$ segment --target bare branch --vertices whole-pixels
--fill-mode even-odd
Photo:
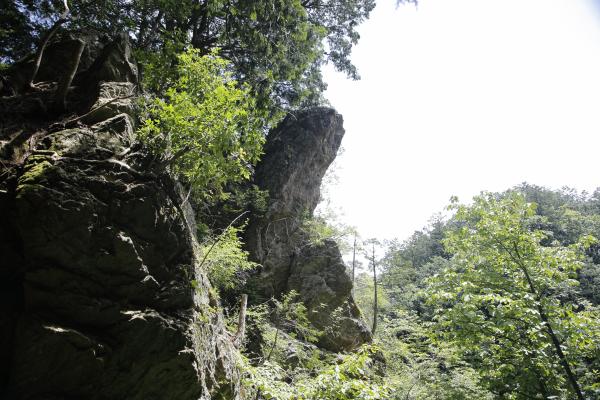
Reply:
[[[77,71],[83,51],[85,47],[85,42],[80,39],[76,39],[76,46],[71,59],[67,62],[66,68],[69,68],[64,73],[59,81],[55,97],[55,105],[59,111],[63,111],[67,109],[66,100],[69,89]]]
[[[34,88],[34,83],[38,73],[41,63],[45,49],[49,41],[54,35],[60,27],[63,24],[69,20],[65,17],[62,17],[56,21],[48,32],[45,34],[37,51],[33,69],[31,77],[29,83],[29,88]]]

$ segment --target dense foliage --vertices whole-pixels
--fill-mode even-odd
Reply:
[[[240,239],[241,229],[229,225],[221,234],[215,236],[211,235],[204,239],[200,249],[200,267],[204,267],[207,270],[210,281],[214,287],[221,291],[225,291],[243,286],[244,282],[244,271],[248,271],[256,268],[257,264],[248,260],[248,253],[242,247],[243,244]]]
[[[387,374],[398,384],[396,393],[405,399],[540,398],[598,398],[600,386],[600,312],[598,308],[598,243],[593,237],[600,236],[598,199],[600,191],[588,196],[568,189],[554,191],[531,185],[524,184],[506,192],[479,196],[469,205],[452,204],[453,215],[448,219],[435,217],[428,227],[403,242],[390,242],[385,256],[379,261],[382,268],[381,284],[380,330],[377,336],[388,359]],[[363,311],[371,308],[373,286],[365,274],[356,281],[355,295]]]
[[[322,81],[320,67],[327,61],[354,79],[359,76],[350,61],[351,50],[358,40],[357,26],[368,17],[375,4],[374,0],[236,0],[232,1],[214,0],[152,0],[136,1],[114,0],[68,1],[70,20],[63,26],[67,29],[113,35],[124,31],[132,38],[136,52],[142,60],[160,60],[161,65],[169,67],[175,62],[176,55],[188,48],[195,48],[203,55],[211,53],[215,49],[234,66],[235,78],[249,86],[259,108],[269,111],[274,116],[282,109],[319,102],[324,85]],[[36,42],[64,12],[63,2],[54,0],[31,1],[27,0],[3,0],[0,22],[0,59],[7,61],[19,59],[31,51]]]
[[[220,194],[225,184],[250,178],[250,168],[259,158],[264,140],[261,129],[263,122],[255,110],[255,102],[248,89],[233,79],[229,63],[215,54],[200,56],[197,51],[190,50],[178,56],[178,78],[167,90],[164,98],[154,98],[147,107],[148,117],[144,119],[139,134],[141,140],[145,142],[164,163],[173,164],[176,170],[191,186],[200,198],[206,198]]]
[[[381,356],[380,350],[373,346],[365,345],[356,352],[345,355],[335,355],[322,350],[309,343],[317,339],[316,334],[321,334],[311,327],[306,317],[306,310],[301,303],[293,302],[294,296],[293,292],[281,301],[273,300],[276,308],[271,311],[263,306],[254,307],[248,314],[262,340],[260,347],[252,349],[242,360],[245,372],[244,384],[250,398],[288,400],[316,400],[320,399],[343,400],[372,400],[389,398],[392,389],[383,383]]]
[[[590,318],[583,303],[576,304],[564,298],[563,291],[577,285],[576,275],[582,264],[583,250],[595,240],[587,236],[574,246],[567,247],[559,245],[542,246],[541,242],[549,236],[542,231],[529,228],[529,219],[534,215],[535,205],[526,203],[522,195],[511,194],[498,201],[491,195],[476,197],[472,206],[456,206],[455,219],[458,223],[458,228],[451,230],[443,243],[453,256],[450,265],[429,280],[428,303],[435,305],[436,335],[447,343],[454,343],[478,370],[492,392],[502,397],[542,395],[546,398],[550,396],[583,398],[574,365],[580,364],[583,359],[596,357],[598,350],[594,340],[600,326],[594,318]]]

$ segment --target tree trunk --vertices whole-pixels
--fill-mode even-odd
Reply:
[[[356,237],[356,233],[354,236],[353,252],[352,267],[352,294],[354,297],[355,291],[355,287],[354,289],[355,283],[355,265],[356,259],[355,261],[356,251],[356,244],[357,246]]]
[[[36,55],[32,73],[30,79],[29,83],[29,87],[33,88],[37,74],[39,70],[45,49],[49,41],[53,36],[62,24],[64,24],[67,20],[66,16],[65,18],[61,18],[55,22],[48,32],[44,35],[40,44],[36,52]]]
[[[373,274],[374,292],[373,315],[372,334],[374,335],[376,331],[377,326],[378,312],[378,287],[376,270],[375,253],[375,247],[373,243],[372,252],[372,262]]]
[[[540,303],[538,307],[539,314],[542,320],[546,325],[547,331],[555,348],[555,350],[566,373],[569,381],[576,395],[579,400],[583,400],[585,399],[582,393],[575,375],[572,371],[568,362],[565,355],[562,350],[560,341],[554,332],[552,327]]]
[[[238,329],[235,336],[234,341],[235,346],[238,347],[243,343],[245,332],[245,325],[247,305],[248,295],[246,294],[242,294],[241,297],[240,309],[238,323]]]
[[[64,74],[60,77],[55,97],[55,107],[61,112],[67,109],[66,101],[69,89],[77,71],[81,58],[82,53],[85,47],[85,43],[82,39],[77,39],[71,59],[65,61],[66,61]]]
[[[559,358],[560,363],[563,367],[572,388],[576,395],[578,400],[585,400],[575,375],[572,371],[564,353],[563,353],[560,341],[553,330],[549,320],[541,303],[541,298],[531,278],[528,270],[526,266],[522,261],[517,247],[515,243],[514,248],[518,260],[518,264],[524,274],[528,284],[530,291],[534,296],[538,302],[537,307],[541,320],[545,324],[548,335],[549,335],[556,352]]]

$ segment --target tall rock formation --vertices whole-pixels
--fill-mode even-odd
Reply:
[[[111,42],[94,36],[85,38],[68,36],[47,46],[34,89],[28,85],[34,65],[31,57],[7,70],[0,81],[0,372],[0,399],[178,399],[239,399],[241,393],[236,351],[226,330],[217,300],[204,271],[200,270],[193,212],[175,179],[156,165],[135,140],[137,73],[125,35]],[[349,350],[371,338],[350,295],[351,284],[335,242],[312,244],[301,228],[303,218],[311,215],[317,205],[322,177],[334,158],[343,135],[342,117],[329,108],[314,108],[289,117],[269,137],[264,157],[256,171],[256,183],[271,194],[268,212],[250,223],[247,240],[250,251],[265,266],[257,280],[263,296],[279,295],[290,290],[298,291],[309,308],[311,321],[326,332],[320,345],[332,350]],[[59,82],[68,82],[67,96],[57,96]],[[71,69],[60,68],[62,64],[77,67],[74,77]]]
[[[268,137],[264,156],[256,167],[255,184],[260,188],[269,192],[269,205],[266,213],[250,222],[247,232],[246,244],[254,259],[262,265],[262,270],[250,283],[264,296],[278,296],[293,289],[300,294],[300,298],[308,307],[310,320],[316,327],[325,331],[321,339],[321,346],[334,351],[350,350],[370,340],[370,334],[351,295],[352,283],[336,243],[328,239],[321,243],[312,243],[306,232],[301,228],[303,220],[312,216],[319,201],[322,178],[335,158],[344,134],[342,117],[331,108],[317,107],[289,115]]]
[[[0,398],[17,399],[237,399],[240,390],[235,350],[226,332],[215,296],[203,271],[199,267],[193,214],[176,181],[163,172],[152,172],[147,157],[134,144],[133,98],[136,82],[135,65],[130,61],[128,41],[123,37],[97,49],[98,39],[89,40],[68,99],[68,112],[76,111],[83,119],[68,113],[57,119],[51,108],[55,83],[38,84],[38,90],[24,92],[18,77],[28,77],[30,64],[26,61],[9,71],[10,95],[0,98],[0,150],[3,158],[0,182]],[[51,81],[61,72],[55,63],[68,48],[59,43],[49,46],[38,76]]]

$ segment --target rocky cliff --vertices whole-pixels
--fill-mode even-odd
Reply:
[[[327,332],[322,336],[320,345],[332,351],[351,350],[370,340],[370,333],[363,321],[351,295],[352,283],[336,243],[330,240],[315,244],[301,227],[304,220],[311,217],[319,201],[322,178],[335,158],[344,134],[342,117],[331,108],[317,107],[290,115],[268,136],[264,156],[256,167],[255,182],[260,188],[269,192],[269,205],[266,214],[252,220],[247,231],[246,244],[255,260],[262,265],[262,269],[251,283],[264,297],[277,296],[292,290],[297,291],[309,310],[309,318],[316,327]]]
[[[124,37],[112,42],[87,39],[86,49],[67,97],[67,108],[54,107],[56,84],[62,73],[59,68],[72,56],[72,39],[50,46],[37,76],[44,81],[31,90],[21,84],[31,71],[32,59],[24,61],[11,69],[0,104],[2,167],[0,178],[0,308],[0,397],[15,399],[179,399],[238,398],[239,379],[236,367],[236,352],[225,329],[215,296],[203,271],[199,270],[193,213],[172,176],[149,167],[148,158],[135,144],[132,113],[137,82],[135,65],[130,61],[128,43]]]
[[[126,36],[113,40],[69,35],[48,46],[33,86],[28,83],[34,67],[34,57],[22,60],[5,73],[0,86],[0,299],[0,399],[234,399],[242,397],[236,350],[225,328],[218,298],[200,267],[194,213],[175,178],[157,166],[135,139],[137,76]],[[263,267],[252,281],[262,296],[271,297],[295,289],[309,308],[312,324],[326,332],[320,345],[333,351],[350,350],[371,338],[350,295],[351,283],[335,242],[312,243],[301,225],[318,203],[321,180],[337,152],[344,132],[341,116],[329,108],[316,108],[290,115],[269,136],[262,162],[257,166],[254,183],[271,194],[267,213],[252,217],[247,233],[247,247]],[[67,81],[66,96],[57,94]]]

